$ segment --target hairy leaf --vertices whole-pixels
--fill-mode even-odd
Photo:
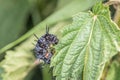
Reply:
[[[117,28],[117,27],[113,21],[112,22],[109,15],[109,11],[108,7],[105,6],[100,3],[97,3],[93,8],[92,12],[84,13],[80,13],[73,17],[73,23],[67,26],[63,29],[63,36],[60,42],[56,48],[57,50],[57,54],[53,57],[52,61],[51,66],[54,66],[53,73],[54,76],[56,76],[56,80],[99,80],[104,67],[105,62],[109,60],[113,55],[117,54],[119,48],[118,43],[119,38],[120,38],[118,34],[120,32]]]

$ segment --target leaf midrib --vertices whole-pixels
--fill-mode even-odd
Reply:
[[[79,35],[79,33],[82,30],[79,28],[79,30],[78,33],[76,34],[76,36],[72,42],[67,52],[67,54],[69,50],[72,48],[72,45],[73,45],[74,41],[76,40],[77,35]],[[87,18],[81,26],[83,26],[85,23],[89,22],[89,20],[91,20],[91,18]],[[63,69],[63,63],[62,64],[61,66],[62,66]],[[63,62],[64,62],[65,58],[64,58]],[[85,47],[83,48],[84,49]],[[77,59],[78,57],[76,58]],[[72,65],[71,68],[72,68]],[[89,19],[87,20],[87,19]],[[81,28],[83,28],[81,27]],[[61,70],[62,70],[62,69]],[[62,71],[61,71],[62,72]],[[70,72],[70,71],[69,72]]]
[[[88,47],[89,48],[92,36],[94,27],[95,22],[94,17],[93,15],[93,22],[91,30],[90,35],[88,39],[88,43],[86,45],[86,49],[87,47],[86,51],[85,56],[84,60],[85,58],[84,63],[83,76],[83,80],[84,80],[84,76],[86,75],[84,75],[86,71],[86,66],[88,58],[86,57],[88,57],[87,53],[89,51]],[[88,51],[87,50],[88,48]],[[87,58],[87,59],[86,60],[86,58]]]

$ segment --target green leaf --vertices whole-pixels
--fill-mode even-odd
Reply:
[[[109,12],[108,7],[105,6],[101,3],[97,3],[93,8],[93,12],[83,13],[82,12],[73,17],[73,23],[65,27],[62,32],[63,32],[63,36],[59,43],[57,47],[56,46],[57,52],[55,56],[54,56],[52,60],[51,67],[54,66],[53,72],[53,76],[56,76],[56,80],[99,80],[105,64],[105,62],[109,60],[113,55],[117,54],[118,50],[119,50],[118,41],[120,37],[119,37],[118,33],[120,33],[120,32],[114,22],[110,20]]]
[[[120,75],[119,77],[120,73],[120,63],[118,61],[114,61],[113,63],[112,61],[112,65],[111,63],[108,73],[107,71],[108,74],[107,75],[106,80],[120,80]]]
[[[4,69],[5,72],[3,73],[4,72],[0,72],[1,73],[1,77],[4,78],[1,80],[30,80],[33,73],[35,71],[33,70],[35,67],[34,61],[35,59],[33,55],[29,49],[33,47],[29,45],[26,44],[30,44],[28,43],[25,44],[28,46],[26,46],[22,45],[18,47],[13,51],[10,50],[9,52],[8,50],[4,60],[0,63],[0,70],[3,69]],[[25,77],[28,76],[29,73],[29,75],[31,74],[31,76],[30,76],[27,78]]]
[[[24,31],[22,30],[25,30],[26,22],[28,15],[27,17],[29,10],[30,12],[30,7],[31,7],[28,1],[26,0],[16,0],[18,1],[12,0],[0,0],[0,48],[1,48],[11,42],[15,40],[19,37],[20,37],[21,33],[22,35]]]
[[[3,78],[2,74],[5,73],[4,68],[0,67],[0,72],[1,76],[0,74],[0,80],[3,80]]]

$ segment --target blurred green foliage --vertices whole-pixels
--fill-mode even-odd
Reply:
[[[120,62],[116,61],[113,61],[109,68],[108,73],[106,79],[107,80],[120,80],[120,75],[119,77],[120,73]]]
[[[1,59],[0,66],[0,80],[52,80],[52,76],[51,73],[48,73],[49,69],[49,65],[44,67],[43,69],[40,69],[40,66],[33,64],[35,60],[35,58],[33,54],[34,45],[31,43],[34,43],[35,38],[33,35],[34,33],[39,36],[39,37],[45,33],[45,27],[47,24],[50,28],[50,33],[56,34],[60,39],[61,37],[60,29],[72,21],[72,16],[82,11],[88,11],[98,0],[52,0],[0,0],[0,61]]]
[[[18,38],[25,32],[26,28],[25,25],[26,27],[26,22],[28,15],[28,13],[30,9],[30,4],[29,6],[28,1],[22,0],[16,0],[18,1],[12,0],[13,1],[7,0],[0,0],[0,38],[1,36],[0,41],[0,48],[4,47],[4,46]]]

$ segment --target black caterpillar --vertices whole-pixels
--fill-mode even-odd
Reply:
[[[57,44],[58,44],[59,40],[58,39],[55,35],[51,34],[49,34],[49,29],[50,28],[46,27],[46,34],[45,34],[39,38],[35,35],[38,39],[38,40],[35,46],[34,50],[36,58],[40,60],[43,60],[45,63],[50,64],[51,57],[52,57],[55,52],[55,49],[52,47]]]

